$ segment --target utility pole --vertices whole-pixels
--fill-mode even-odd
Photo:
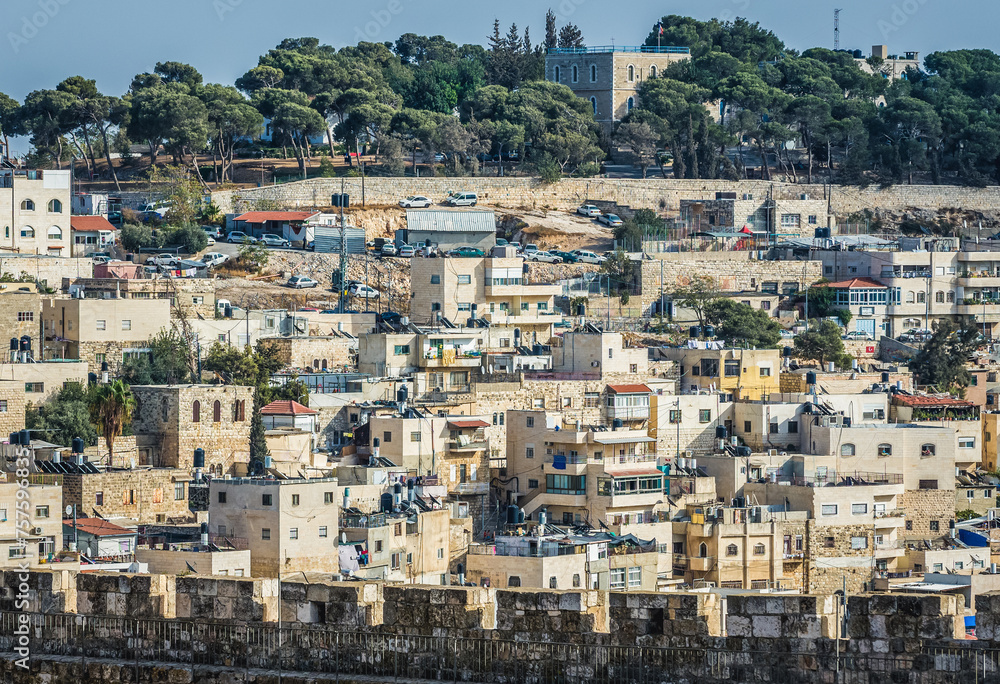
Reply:
[[[340,313],[343,313],[346,309],[347,303],[346,299],[347,275],[348,262],[347,257],[347,249],[346,230],[344,213],[345,195],[345,180],[343,177],[341,181],[340,210],[340,225],[341,231],[340,262],[339,266],[340,272],[338,297]]]
[[[834,50],[836,51],[840,49],[840,14],[842,10],[838,8],[834,10]]]

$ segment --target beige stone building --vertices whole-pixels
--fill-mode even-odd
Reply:
[[[77,359],[88,362],[91,372],[99,372],[105,360],[114,369],[131,355],[148,353],[147,341],[170,326],[171,303],[165,299],[138,300],[126,299],[97,300],[93,299],[45,298],[42,303],[42,311],[45,359]]]
[[[168,300],[175,311],[193,318],[198,316],[214,318],[216,314],[216,284],[214,279],[191,278],[179,279],[158,276],[154,277],[128,278],[66,277],[62,278],[62,290],[68,294],[95,299],[161,299]]]
[[[18,497],[20,482],[15,480],[13,473],[7,473],[6,478],[0,481],[0,567],[17,567],[24,563],[31,567],[45,567],[62,548],[62,489],[59,485],[57,476],[33,475],[27,490],[28,499]],[[18,514],[18,501],[27,501],[27,509]]]
[[[353,337],[331,336],[297,336],[295,337],[269,337],[262,340],[264,344],[273,348],[286,368],[301,369],[318,372],[325,371],[343,371],[357,368],[358,339]]]
[[[599,332],[592,330],[571,331],[563,335],[562,344],[553,346],[553,373],[557,376],[561,374],[572,374],[595,378],[628,377],[635,381],[645,380],[649,365],[649,351],[643,347],[631,347],[627,346],[622,334],[613,332]]]
[[[189,469],[136,467],[132,469],[122,468],[106,468],[94,473],[69,473],[62,475],[62,509],[66,506],[76,506],[79,515],[132,522],[136,524],[150,524],[183,523],[192,521],[195,517],[189,508],[191,475]]]
[[[0,288],[0,340],[6,343],[14,339],[29,338],[31,343],[28,355],[30,359],[41,360],[41,297],[34,283],[1,283]],[[9,350],[1,357],[4,363],[10,362],[13,358],[12,354],[13,350]]]
[[[192,469],[195,449],[205,449],[205,470],[215,474],[246,474],[246,465],[249,461],[249,438],[253,407],[253,388],[227,385],[173,385],[169,386],[136,386],[132,388],[138,402],[132,423],[140,463],[163,467]]]
[[[708,391],[713,392],[717,391],[736,400],[759,400],[779,391],[780,386],[781,354],[780,350],[757,350],[733,348],[716,348],[710,343],[698,342],[694,348],[683,347],[658,349],[659,355],[679,364],[679,388],[682,393]]]
[[[70,360],[53,360],[44,362],[28,363],[8,363],[0,364],[0,380],[23,384],[26,400],[36,406],[54,397],[69,383],[75,383],[85,387],[88,382],[88,367],[85,362]]]
[[[214,478],[210,484],[209,519],[211,533],[245,540],[251,554],[251,574],[255,577],[283,577],[296,572],[339,573],[338,547],[339,511],[340,502],[337,498],[337,482],[334,478],[275,480],[242,478],[226,479]]]
[[[403,504],[395,511],[365,513],[352,507],[341,513],[340,532],[347,540],[347,546],[354,546],[350,550],[351,574],[356,577],[411,584],[450,585],[449,563],[451,558],[450,537],[451,511],[446,508],[431,508],[430,504],[420,500]],[[353,563],[356,559],[358,566],[354,571]]]
[[[135,553],[136,562],[147,564],[150,574],[160,574],[177,575],[193,572],[198,575],[234,576],[238,577],[251,576],[251,554],[249,549],[228,549],[214,550],[210,548],[199,548],[200,544],[189,545],[179,544],[169,544],[167,548],[138,548]]]
[[[28,400],[24,384],[16,381],[0,381],[0,435],[7,435],[25,428],[25,420]]]
[[[639,89],[644,80],[661,76],[670,65],[690,58],[690,49],[675,47],[649,47],[606,46],[580,48],[550,49],[546,56],[546,81],[567,85],[581,98],[590,102],[595,118],[608,136],[613,132],[615,124],[623,119],[633,108],[641,106],[639,99]]]
[[[3,228],[0,234],[0,244],[5,250],[26,254],[44,254],[58,256],[70,256],[71,238],[70,207],[71,180],[69,171],[55,170],[22,170],[0,169],[0,217],[0,224]]]
[[[431,332],[391,334],[382,333],[362,336],[359,341],[359,372],[379,377],[393,377],[412,376],[415,385],[409,399],[419,402],[444,402],[452,400],[457,396],[469,396],[474,375],[483,365],[483,344],[485,332],[482,328],[458,330],[444,329]]]

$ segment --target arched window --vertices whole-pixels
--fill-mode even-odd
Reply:
[[[320,366],[319,359],[314,359],[313,362],[313,366],[314,370],[319,370]]]
[[[591,65],[590,68],[590,79],[592,83],[597,81],[597,69],[596,65]]]
[[[956,299],[956,296],[954,291],[948,291],[946,294],[946,301],[949,303],[954,303]]]
[[[888,457],[892,455],[892,445],[887,443],[878,444],[877,451],[879,457]]]
[[[48,239],[53,240],[61,240],[63,235],[60,227],[56,226],[52,226],[48,231]]]
[[[26,226],[21,229],[21,238],[27,238],[32,239],[35,237],[35,233],[34,229],[30,226]]]
[[[167,422],[169,417],[169,410],[167,404],[163,403],[161,406],[161,417],[163,422]]]
[[[504,425],[505,415],[502,411],[499,415],[499,425],[502,426]]]
[[[498,415],[497,413],[493,413],[492,417],[492,421],[494,426],[498,425]]]
[[[30,199],[24,199],[21,204],[21,211],[35,211],[35,203]]]
[[[196,400],[193,404],[192,409],[192,421],[196,423],[200,422],[200,409],[201,411],[200,401]]]
[[[926,303],[926,293],[922,291],[918,291],[920,292],[917,292],[917,303]]]
[[[759,543],[754,546],[753,552],[755,556],[763,556],[766,552],[766,548],[763,543]]]
[[[630,112],[634,109],[635,105],[635,101],[633,97],[629,97],[627,101],[627,110]]]
[[[633,65],[629,65],[628,68],[628,81],[630,82],[634,82],[635,78],[635,68]]]
[[[708,554],[707,553],[707,544],[705,543],[701,543],[699,547],[699,557],[704,558],[706,558]]]
[[[572,82],[576,84],[579,80],[579,69],[577,65],[572,66]]]
[[[221,401],[216,400],[213,405],[213,422],[217,423],[221,422]]]
[[[561,67],[559,66],[555,66],[554,69],[554,81],[557,83],[561,82]]]
[[[61,201],[57,199],[52,199],[48,204],[48,213],[62,213],[63,210]]]
[[[657,67],[654,65],[650,67],[650,77],[652,78],[656,78],[657,76]]]
[[[575,588],[579,588],[581,585],[581,577],[579,573],[573,575],[572,582],[572,586]]]
[[[928,443],[921,446],[921,457],[933,457],[936,453],[936,445]]]
[[[845,457],[856,456],[856,449],[854,444],[848,443],[841,446],[841,456]]]
[[[517,588],[521,587],[521,581],[519,576],[510,576],[507,583],[508,587],[513,588]]]
[[[945,301],[945,293],[942,291],[937,291],[935,294],[935,302],[938,303],[944,303]]]
[[[738,555],[738,548],[736,544],[728,544],[726,552],[728,556],[733,557]]]
[[[245,416],[245,412],[246,400],[239,400],[238,402],[239,410],[238,421],[243,423],[246,419]]]
[[[236,400],[233,404],[232,408],[233,422],[242,422],[245,418],[245,400]]]
[[[597,101],[596,97],[592,97],[591,96],[590,101],[592,105],[593,113],[596,117],[597,114]]]
[[[328,363],[326,359],[321,360],[321,366],[322,370],[327,370],[328,368]]]
[[[906,294],[906,303],[914,303],[915,301],[915,293],[912,291],[907,291]]]

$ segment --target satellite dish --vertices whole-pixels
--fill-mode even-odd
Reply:
[[[71,505],[67,505],[65,509],[65,513],[67,517],[68,517],[72,516],[73,512],[73,506]]]

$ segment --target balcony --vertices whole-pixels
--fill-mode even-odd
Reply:
[[[886,511],[876,511],[874,515],[875,519],[874,527],[879,529],[888,528],[901,528],[905,526],[906,517],[904,509],[893,509]]]
[[[468,441],[456,440],[450,440],[447,444],[449,452],[458,453],[470,453],[485,450],[489,448],[489,441],[485,438]]]
[[[504,296],[523,297],[553,297],[562,295],[562,286],[553,284],[523,284],[489,284],[485,285],[485,295],[488,297],[500,297]]]
[[[421,366],[425,368],[477,368],[482,366],[482,357],[479,353],[469,354],[446,354],[440,357],[425,355],[421,362]]]
[[[647,404],[646,406],[634,406],[630,407],[622,406],[608,406],[604,409],[608,420],[620,419],[624,421],[629,421],[648,420],[650,416],[650,408]]]

